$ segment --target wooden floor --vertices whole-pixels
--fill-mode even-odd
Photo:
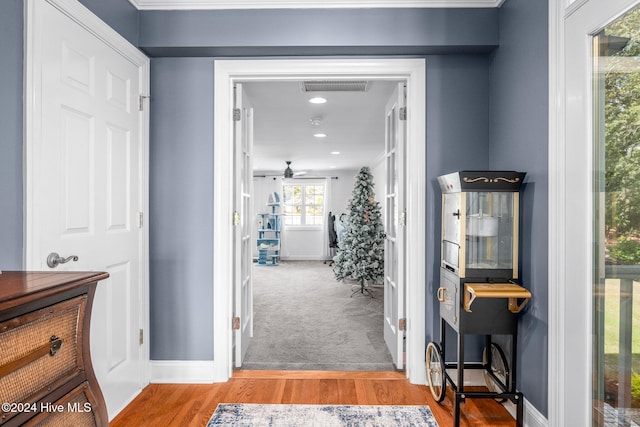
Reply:
[[[239,370],[227,383],[203,384],[151,384],[110,423],[111,427],[151,426],[155,427],[170,426],[205,426],[218,403],[316,404],[389,405],[429,405],[439,425],[445,427],[453,425],[452,391],[448,386],[446,399],[440,405],[434,401],[427,386],[409,384],[403,373],[391,372],[288,371],[245,371]],[[467,399],[463,405],[461,426],[515,426],[515,421],[503,406],[491,399]]]

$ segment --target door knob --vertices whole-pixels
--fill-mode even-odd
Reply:
[[[58,266],[59,264],[63,264],[68,262],[71,261],[78,261],[78,256],[74,255],[70,256],[66,258],[60,257],[58,253],[53,252],[48,255],[47,260],[47,264],[50,268],[54,268]]]

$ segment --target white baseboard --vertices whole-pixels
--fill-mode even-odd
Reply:
[[[548,421],[525,397],[523,405],[523,427],[548,427]],[[502,404],[512,416],[515,420],[516,416],[516,405],[509,401]]]
[[[282,256],[281,259],[283,261],[320,261],[329,260],[328,256],[326,257],[322,255],[307,255],[305,256]]]
[[[523,422],[525,427],[548,427],[549,423],[547,418],[546,418],[531,404],[525,399],[524,404],[524,418]]]
[[[109,410],[108,412],[108,416],[109,422],[113,421],[114,418],[125,408],[141,393],[144,387],[141,389],[124,402],[120,407],[113,410]]]
[[[484,386],[486,385],[482,371],[483,370],[477,369],[464,369],[464,386]],[[456,379],[457,378],[456,374],[457,370],[455,369],[447,369],[447,373],[449,374],[450,378]]]
[[[207,384],[227,381],[229,377],[226,369],[222,368],[213,361],[154,361],[150,361],[151,369],[151,383],[189,383],[193,384],[198,383],[203,383]]]

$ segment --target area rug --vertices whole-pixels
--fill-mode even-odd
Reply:
[[[370,427],[419,426],[438,427],[437,422],[428,406],[373,406],[351,405],[300,405],[278,404],[230,404],[220,403],[216,409],[206,427],[222,426],[281,427]]]

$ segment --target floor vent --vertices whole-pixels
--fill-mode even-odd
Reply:
[[[311,80],[299,82],[302,92],[364,92],[367,90],[368,82],[366,81],[330,80]]]

